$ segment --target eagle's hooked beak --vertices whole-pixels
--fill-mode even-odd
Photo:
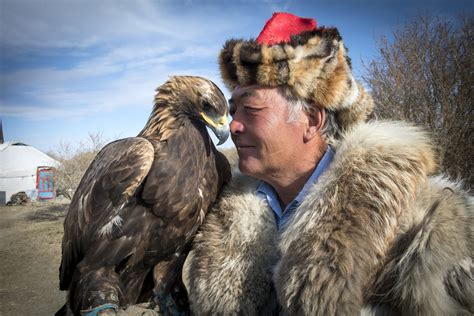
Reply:
[[[228,138],[230,133],[227,115],[224,115],[218,118],[212,118],[207,115],[203,112],[200,112],[200,114],[203,119],[219,140],[218,144],[216,145],[220,145],[224,143]]]

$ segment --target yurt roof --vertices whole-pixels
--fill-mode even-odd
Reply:
[[[38,166],[57,166],[59,162],[39,150],[27,144],[19,142],[6,142],[0,145],[0,174],[4,177],[14,177],[18,176],[29,175],[33,172],[35,172]]]

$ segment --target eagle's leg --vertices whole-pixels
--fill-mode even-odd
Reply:
[[[154,302],[159,305],[161,311],[166,315],[189,315],[189,305],[187,292],[182,281],[182,267],[186,258],[187,253],[175,253],[169,260],[158,263],[154,268],[153,273],[155,285],[153,290],[154,298]]]
[[[88,313],[100,315],[113,314],[118,311],[123,295],[120,279],[117,273],[111,268],[104,267],[94,270],[85,272],[78,269],[74,277],[77,281],[72,283],[76,285],[71,288],[68,296],[69,304],[75,315],[81,313],[81,314]]]

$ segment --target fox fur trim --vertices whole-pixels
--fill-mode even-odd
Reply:
[[[290,43],[283,43],[270,46],[258,44],[255,40],[230,39],[226,42],[219,56],[220,71],[224,82],[231,91],[238,86],[257,84],[268,87],[284,86],[289,87],[293,97],[304,99],[330,111],[337,113],[337,122],[341,131],[347,130],[350,126],[366,120],[373,110],[373,101],[371,97],[359,83],[352,77],[351,63],[338,30],[334,28],[321,28],[305,32],[291,37]]]
[[[213,211],[206,216],[206,229],[197,234],[195,246],[189,254],[183,269],[183,279],[188,291],[194,315],[229,315],[233,314],[246,315],[271,315],[277,307],[276,299],[272,285],[272,267],[276,261],[276,224],[272,213],[266,209],[266,203],[260,199],[255,199],[254,192],[256,185],[256,180],[240,175],[233,175],[232,184],[222,194]],[[239,205],[239,217],[234,217],[234,205]],[[214,252],[209,256],[209,249]],[[205,288],[205,292],[200,291]]]
[[[401,123],[382,122],[359,125],[336,143],[334,161],[311,189],[306,199],[288,222],[280,235],[276,234],[273,214],[266,204],[254,194],[255,185],[240,184],[227,187],[226,192],[211,211],[194,243],[192,254],[187,260],[185,277],[192,309],[197,314],[235,314],[258,315],[267,308],[274,312],[275,302],[271,295],[276,295],[281,314],[300,315],[368,315],[379,314],[428,315],[469,314],[474,312],[474,280],[473,276],[474,218],[473,199],[459,185],[441,177],[429,177],[437,168],[430,140],[420,129]]]

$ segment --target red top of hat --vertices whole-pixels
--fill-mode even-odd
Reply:
[[[259,45],[265,44],[269,46],[283,42],[289,42],[292,35],[296,35],[302,32],[316,29],[317,25],[316,20],[311,18],[302,18],[292,14],[281,12],[273,13],[272,17],[268,20],[256,40]]]

